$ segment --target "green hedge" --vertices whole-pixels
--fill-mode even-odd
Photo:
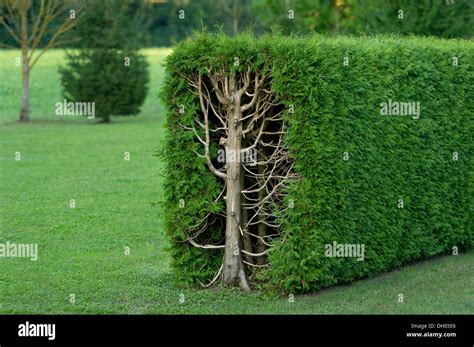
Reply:
[[[282,218],[282,237],[275,241],[269,256],[271,267],[262,274],[269,284],[290,292],[311,291],[387,271],[413,261],[453,251],[454,245],[461,251],[473,246],[473,126],[474,44],[468,41],[421,38],[376,37],[364,38],[329,38],[317,36],[308,38],[269,37],[258,39],[246,34],[232,39],[221,35],[200,34],[177,46],[165,65],[168,71],[162,96],[168,110],[166,143],[161,154],[167,161],[164,210],[176,277],[181,282],[205,281],[212,277],[222,261],[222,251],[198,249],[184,242],[184,230],[209,212],[223,210],[222,203],[212,203],[222,186],[194,151],[198,147],[191,132],[182,131],[177,124],[191,124],[193,114],[199,111],[199,101],[189,90],[184,76],[198,70],[205,74],[205,67],[232,66],[235,57],[240,58],[240,69],[249,64],[256,69],[271,68],[272,89],[286,108],[287,133],[285,139],[300,179],[288,189],[288,199],[294,200],[294,208],[288,210]],[[400,102],[420,102],[421,117],[381,115],[381,103],[390,100]],[[325,257],[325,244],[365,244],[365,259]],[[204,240],[222,241],[223,227],[215,226],[199,236]],[[453,66],[453,56],[458,58],[458,66]],[[184,105],[184,115],[179,112],[179,106]],[[290,105],[294,106],[294,113],[289,113]],[[398,207],[402,198],[403,208]]]

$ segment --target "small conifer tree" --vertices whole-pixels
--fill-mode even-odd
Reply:
[[[135,17],[138,21],[140,9],[133,6],[133,1],[106,0],[101,2],[91,1],[86,8],[88,9],[77,31],[81,43],[78,51],[74,51],[67,54],[67,65],[60,70],[64,96],[68,101],[77,102],[95,102],[96,117],[102,118],[103,122],[110,122],[110,116],[126,116],[138,114],[147,94],[149,81],[148,64],[144,56],[140,54],[134,45],[132,32],[133,26],[127,19],[131,10],[136,12]]]

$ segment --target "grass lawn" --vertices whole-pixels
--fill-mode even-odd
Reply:
[[[46,53],[33,70],[31,81],[31,125],[17,124],[20,100],[20,68],[13,64],[18,52],[0,50],[0,242],[38,243],[40,257],[36,262],[23,258],[0,258],[0,314],[27,313],[35,314],[52,313],[194,313],[290,313],[474,313],[474,252],[457,256],[447,256],[417,263],[378,277],[304,296],[296,296],[293,303],[286,298],[262,293],[245,294],[231,289],[201,290],[178,288],[173,282],[159,208],[154,204],[161,199],[160,161],[153,156],[163,135],[164,112],[158,102],[157,94],[164,72],[160,64],[169,50],[146,50],[151,66],[151,89],[141,114],[136,117],[113,118],[111,125],[97,124],[92,121],[72,116],[54,116],[55,103],[62,100],[57,66],[63,62],[63,50]],[[398,293],[404,294],[405,303],[397,303]],[[15,152],[21,152],[21,161],[15,161]],[[76,199],[76,208],[70,208],[70,199]],[[130,161],[124,160],[124,152],[130,152]],[[75,295],[75,304],[69,301],[71,293]],[[125,255],[124,247],[130,247],[130,255]],[[180,294],[184,294],[184,302],[180,303]]]

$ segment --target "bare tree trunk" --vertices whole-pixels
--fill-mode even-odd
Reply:
[[[226,179],[227,187],[226,197],[227,211],[224,260],[223,269],[223,284],[230,286],[240,286],[243,291],[250,291],[243,266],[241,252],[241,236],[240,232],[241,206],[241,168],[240,157],[242,133],[241,111],[240,98],[240,94],[235,91],[236,87],[235,79],[233,77],[230,85],[233,102],[228,112],[228,137],[226,147],[226,153],[230,153],[231,160],[227,161],[227,175]]]
[[[241,227],[243,231],[243,249],[248,252],[252,252],[252,243],[250,235],[246,232],[248,231],[246,226],[248,221],[248,211],[245,207],[246,201],[245,196],[241,196],[242,201],[241,202],[242,204]],[[252,255],[244,254],[244,258],[246,262],[253,264],[254,264]],[[240,175],[241,183],[241,190],[245,189],[245,176],[243,173]]]
[[[22,10],[21,15],[21,43],[22,65],[22,103],[20,115],[20,122],[28,122],[30,118],[29,99],[29,79],[30,71],[28,54],[29,50],[28,45],[27,17],[27,12]]]
[[[258,228],[258,234],[259,238],[257,244],[257,253],[261,253],[265,251],[265,244],[262,242],[267,233],[267,226],[263,222],[264,216],[260,212],[258,216],[259,221]],[[264,173],[265,169],[264,165],[260,164],[258,166],[258,174],[261,175],[259,179],[259,188],[262,188],[265,184],[265,180]],[[258,157],[258,162],[262,162],[265,161],[264,148],[261,144],[259,144],[257,153]],[[258,193],[258,202],[262,202],[266,195],[266,189],[260,189]],[[264,257],[258,257],[258,264],[264,264],[265,262]]]
[[[239,5],[238,1],[240,0],[233,0],[232,16],[233,18],[233,29],[234,35],[238,35],[239,31],[238,29],[239,25],[239,15],[240,17],[239,10]]]
[[[82,14],[83,5],[76,1],[70,0],[43,0],[39,1],[27,0],[0,0],[1,15],[0,16],[0,26],[13,38],[16,43],[14,46],[7,45],[0,43],[0,46],[4,47],[13,48],[17,47],[21,49],[22,63],[22,96],[20,116],[20,122],[28,122],[30,119],[30,107],[29,103],[30,73],[32,69],[41,56],[50,49],[66,41],[59,38],[73,28]],[[70,11],[71,4],[79,16],[72,18],[63,14]],[[43,49],[38,54],[37,50],[43,43]],[[62,17],[62,23],[58,22]],[[51,29],[51,26],[54,22],[55,24]]]
[[[27,122],[30,120],[29,97],[29,76],[30,72],[28,64],[28,61],[25,62],[25,58],[23,58],[22,75],[22,102],[20,116],[20,122]]]
[[[234,35],[238,35],[238,18],[234,17],[233,22],[233,27]]]

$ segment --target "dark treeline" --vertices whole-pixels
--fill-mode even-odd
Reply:
[[[118,1],[128,4],[129,23],[131,30],[129,37],[134,44],[143,46],[169,46],[192,34],[193,30],[200,30],[204,27],[211,31],[222,30],[231,36],[247,29],[253,30],[258,35],[278,27],[284,34],[296,33],[303,34],[314,32],[330,34],[351,34],[355,35],[389,33],[411,34],[452,38],[469,38],[473,36],[474,20],[474,2],[470,0],[292,0],[92,0],[88,0],[86,12],[95,13],[95,4],[105,1]],[[12,39],[1,25],[0,28],[0,42],[11,44]],[[101,23],[97,23],[96,31],[100,31]],[[41,1],[33,0],[36,7]],[[74,31],[69,35],[75,35]]]

